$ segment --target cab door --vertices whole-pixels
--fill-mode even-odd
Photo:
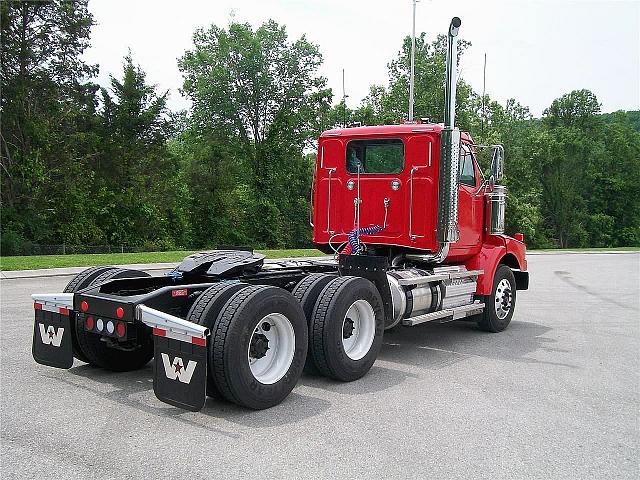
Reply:
[[[331,138],[321,140],[318,153],[318,160],[316,165],[313,206],[314,241],[327,241],[330,236],[336,232],[341,232],[343,219],[343,211],[342,204],[344,200],[341,198],[343,187],[340,172],[343,164],[344,150],[343,143],[338,139]]]
[[[483,197],[481,190],[480,180],[474,156],[469,146],[463,143],[460,150],[459,202],[459,239],[454,246],[468,250],[474,251],[480,249],[482,233]]]
[[[438,176],[438,161],[439,143],[436,143],[436,137],[430,134],[420,133],[409,138],[407,144],[407,156],[408,166],[404,197],[407,207],[407,212],[404,219],[405,239],[405,245],[420,249],[433,250],[437,248],[435,237],[437,217],[437,204],[438,186],[435,180]]]

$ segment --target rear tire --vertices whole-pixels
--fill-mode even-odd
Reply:
[[[287,290],[271,286],[250,286],[241,290],[227,302],[215,322],[211,335],[210,360],[211,370],[217,388],[227,400],[248,408],[263,409],[277,405],[289,394],[296,384],[302,372],[308,344],[307,324],[300,304]],[[264,327],[267,322],[270,328]]]
[[[314,307],[310,331],[312,356],[319,371],[325,376],[343,381],[352,381],[362,377],[369,371],[376,359],[382,344],[385,320],[382,300],[379,292],[372,282],[360,277],[345,276],[336,278],[327,284],[321,293]]]
[[[505,265],[499,265],[495,272],[492,293],[483,297],[485,306],[478,324],[479,328],[485,331],[496,333],[505,330],[511,321],[514,312],[516,300],[516,287],[515,278],[510,268]]]
[[[75,293],[90,285],[94,278],[106,271],[115,268],[110,266],[97,266],[86,269],[77,275],[68,283],[63,292],[68,293]],[[76,318],[74,312],[73,316],[70,320],[71,330],[72,348],[74,357],[83,362],[89,363],[89,359],[83,354],[78,346],[78,343],[76,331]]]
[[[75,318],[75,331],[79,350],[89,364],[113,371],[129,371],[139,369],[148,363],[153,356],[153,341],[150,329],[143,325],[137,325],[138,343],[134,350],[123,350],[110,347],[102,340],[100,335],[85,331],[83,323],[80,319]],[[150,277],[146,272],[111,267],[94,277],[88,286],[98,285],[113,279],[143,277]]]
[[[314,307],[320,294],[326,285],[337,276],[333,275],[318,273],[309,275],[300,281],[293,290],[292,294],[300,303],[306,318],[309,329],[311,332],[311,321]],[[319,375],[320,372],[314,362],[311,352],[311,346],[309,345],[305,363],[304,372],[314,375]],[[311,341],[311,335],[309,335],[309,341]]]
[[[250,285],[242,283],[219,283],[210,287],[201,294],[196,300],[187,314],[187,320],[206,327],[211,330],[221,310],[231,297]],[[207,376],[207,385],[206,392],[208,396],[216,397],[220,397],[221,394],[213,379],[213,364],[209,361],[209,373]]]

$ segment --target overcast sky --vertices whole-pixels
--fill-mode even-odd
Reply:
[[[425,31],[431,41],[438,33],[445,33],[452,15],[462,17],[461,37],[473,43],[461,62],[461,74],[478,92],[482,91],[483,54],[487,54],[487,94],[502,103],[512,97],[529,107],[536,117],[557,97],[574,89],[588,88],[596,94],[604,112],[640,109],[640,1],[540,0],[421,0],[417,5],[416,32]],[[182,79],[175,60],[192,46],[191,39],[194,29],[215,24],[224,28],[232,20],[258,25],[270,18],[286,26],[291,39],[304,35],[319,47],[324,59],[320,73],[327,78],[336,102],[342,96],[342,68],[346,70],[347,105],[355,108],[367,94],[371,84],[387,84],[387,62],[396,56],[403,37],[411,33],[411,0],[253,0],[181,0],[90,0],[89,7],[96,23],[92,31],[91,48],[85,55],[87,60],[100,65],[99,83],[106,86],[109,74],[121,75],[123,56],[131,49],[134,59],[147,73],[149,82],[169,92],[171,109],[187,108],[188,102],[179,94]]]

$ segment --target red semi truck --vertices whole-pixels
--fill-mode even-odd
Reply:
[[[505,154],[501,146],[492,146],[491,178],[484,180],[475,156],[476,148],[470,136],[454,127],[458,20],[456,16],[449,25],[445,117],[443,124],[410,123],[329,130],[320,135],[314,180],[312,218],[314,245],[333,256],[326,259],[264,263],[264,256],[249,250],[215,250],[189,255],[172,273],[154,278],[141,271],[97,266],[78,274],[61,293],[33,295],[35,314],[32,349],[36,362],[50,366],[70,369],[76,359],[107,370],[124,371],[140,368],[154,359],[154,391],[160,400],[195,412],[203,406],[207,395],[218,395],[248,408],[263,409],[278,404],[292,391],[304,368],[340,381],[352,381],[365,376],[375,361],[386,329],[409,327],[430,321],[445,322],[461,319],[475,321],[483,331],[504,331],[514,314],[516,291],[529,288],[524,240],[518,233],[514,239],[504,234],[506,189],[500,185]]]

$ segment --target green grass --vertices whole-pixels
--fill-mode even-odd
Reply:
[[[640,251],[640,246],[632,246],[628,247],[591,247],[579,248],[557,249],[542,249],[530,250],[537,252],[562,252],[566,253],[577,252],[586,252],[609,251]]]
[[[163,263],[178,262],[194,251],[169,251],[167,252],[152,252],[130,253],[68,255],[11,256],[0,257],[0,270],[8,271],[83,266],[132,264]],[[313,249],[286,249],[282,250],[259,250],[269,258],[301,257],[310,256],[319,256],[323,255],[320,251]],[[540,252],[578,252],[601,251],[640,251],[640,247],[618,247],[614,248],[590,248],[558,249],[549,249],[533,250]]]
[[[178,262],[194,251],[170,251],[164,252],[119,253],[109,254],[54,255],[22,256],[10,256],[0,257],[0,270],[8,271],[83,266],[132,264],[163,263]],[[318,256],[323,255],[320,251],[313,249],[286,249],[284,250],[258,250],[269,258],[301,257],[308,256]]]

